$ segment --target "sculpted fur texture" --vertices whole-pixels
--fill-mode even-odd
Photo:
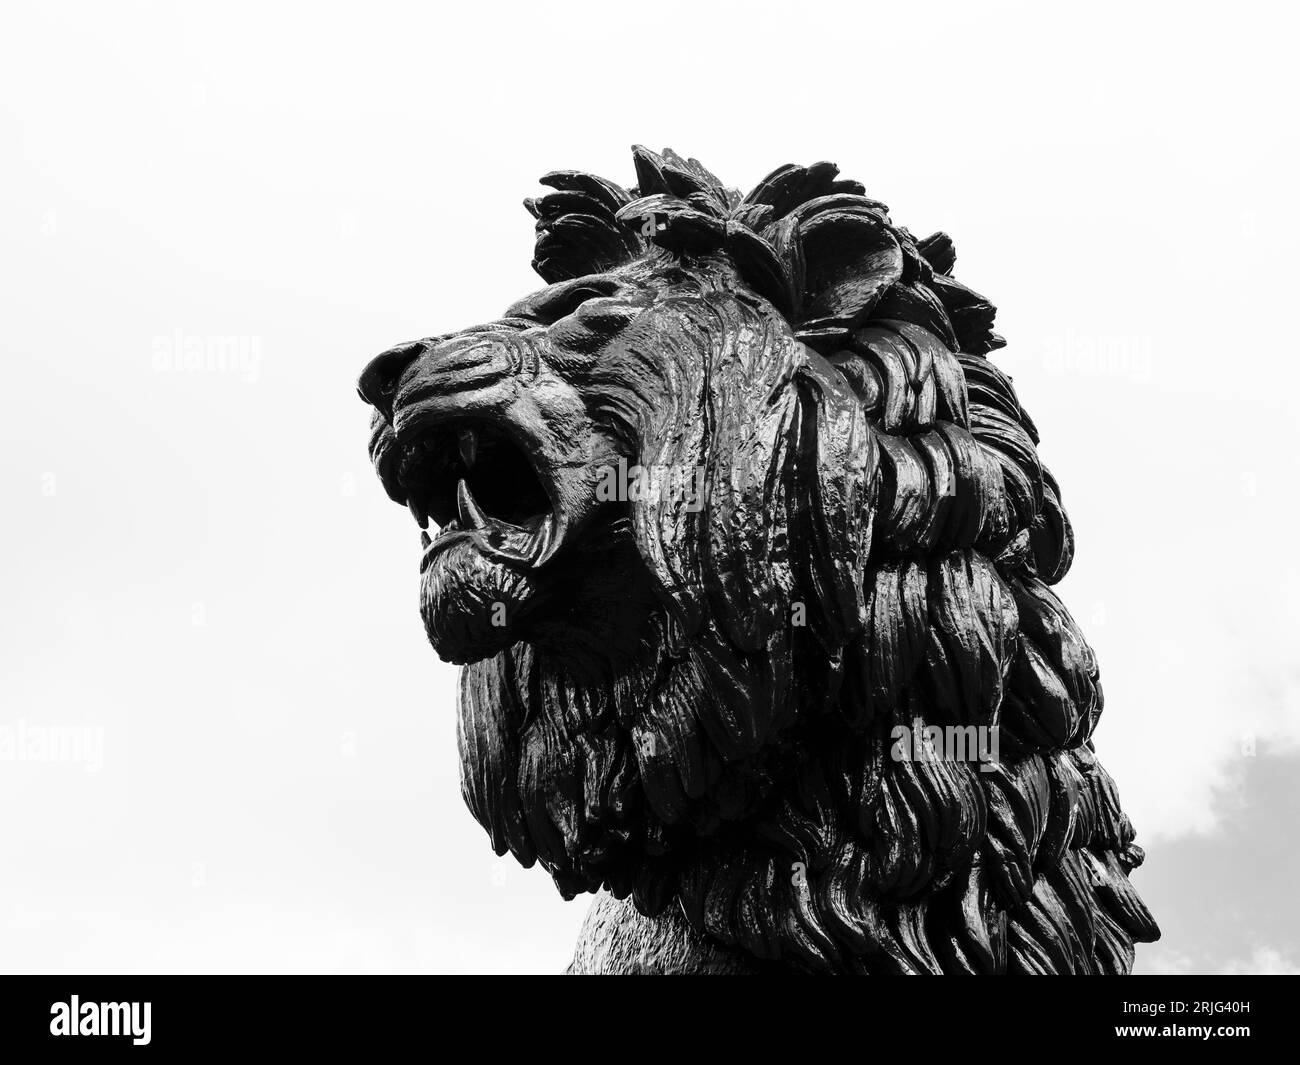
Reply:
[[[635,189],[572,170],[545,175],[549,193],[525,203],[536,219],[535,267],[548,286],[483,325],[398,346],[370,362],[359,384],[374,413],[370,453],[389,496],[409,507],[422,528],[421,615],[435,651],[462,666],[458,728],[464,799],[499,853],[545,868],[566,898],[602,891],[574,971],[798,971],[852,973],[1124,973],[1158,930],[1128,878],[1143,856],[1091,740],[1103,703],[1095,656],[1052,588],[1067,572],[1075,545],[1058,486],[1037,455],[1038,433],[1007,378],[986,356],[999,346],[992,304],[954,279],[954,246],[944,233],[918,240],[829,163],[779,168],[743,197],[694,161],[634,148]]]

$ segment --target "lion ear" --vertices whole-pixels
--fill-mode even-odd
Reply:
[[[801,341],[829,350],[848,337],[852,330],[866,320],[886,292],[904,276],[904,254],[881,203],[850,192],[836,192],[811,198],[783,215],[773,212],[779,220],[769,221],[762,234],[786,267],[786,274],[795,293],[794,321]],[[783,195],[772,193],[778,202],[784,202]]]

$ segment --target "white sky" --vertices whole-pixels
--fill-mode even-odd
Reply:
[[[0,25],[0,356],[0,485],[8,502],[0,559],[0,728],[85,728],[103,739],[102,766],[0,759],[6,873],[0,880],[0,966],[13,971],[559,971],[567,962],[584,905],[563,904],[544,874],[497,861],[458,797],[451,671],[425,645],[416,612],[417,530],[385,499],[365,464],[366,412],[352,388],[365,359],[395,342],[485,320],[531,289],[531,221],[519,203],[546,169],[580,167],[631,184],[630,143],[694,154],[731,184],[747,187],[779,163],[833,158],[918,235],[945,228],[959,246],[958,276],[996,301],[1009,348],[997,355],[1038,424],[1079,538],[1075,567],[1062,592],[1100,655],[1108,704],[1098,743],[1151,857],[1138,878],[1167,934],[1138,968],[1295,968],[1300,956],[1294,893],[1265,814],[1294,806],[1300,697],[1295,416],[1295,27],[1281,5],[1089,5],[1068,16],[1035,5],[657,4],[653,15],[612,4],[519,5],[139,4],[6,4]],[[177,345],[229,337],[246,360],[232,371],[170,369]],[[1227,913],[1250,884],[1253,917]],[[1215,895],[1196,882],[1216,868]]]

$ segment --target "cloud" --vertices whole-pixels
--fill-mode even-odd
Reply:
[[[1247,961],[1231,961],[1220,972],[1231,975],[1250,974],[1285,975],[1300,975],[1300,964],[1273,948],[1267,947],[1258,947]]]
[[[1269,947],[1257,947],[1249,956],[1218,963],[1204,959],[1198,961],[1185,952],[1154,948],[1148,953],[1145,948],[1138,948],[1143,952],[1142,963],[1138,971],[1144,974],[1165,975],[1199,975],[1210,974],[1233,975],[1300,975],[1300,964],[1279,950]]]
[[[1243,757],[1232,769],[1228,788],[1222,789],[1213,809],[1214,827],[1207,832],[1156,840],[1148,847],[1146,863],[1134,873],[1135,883],[1163,932],[1160,943],[1138,948],[1135,970],[1140,973],[1198,973],[1293,972],[1300,957],[1300,913],[1294,903],[1295,885],[1300,878],[1300,850],[1293,842],[1293,826],[1300,817],[1300,797],[1294,784],[1300,771],[1300,754]]]

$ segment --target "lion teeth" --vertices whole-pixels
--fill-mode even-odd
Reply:
[[[476,529],[485,528],[488,523],[469,490],[467,483],[464,479],[460,479],[457,488],[457,500],[459,517],[463,527]]]
[[[462,428],[458,435],[458,440],[460,456],[468,468],[472,468],[475,464],[478,444],[478,435],[476,430],[472,428]]]
[[[540,566],[549,561],[557,544],[553,539],[553,522],[544,519],[539,530],[535,535],[531,562],[535,566]]]
[[[428,520],[413,497],[408,500],[408,507],[418,526],[422,529],[427,528]]]

